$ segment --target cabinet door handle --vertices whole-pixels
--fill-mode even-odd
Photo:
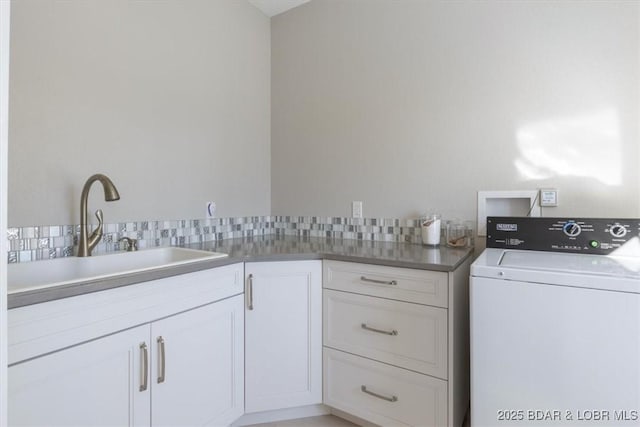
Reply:
[[[139,390],[141,392],[147,390],[148,384],[148,351],[147,346],[145,342],[139,344],[140,351],[141,363],[141,374]]]
[[[366,282],[379,284],[390,285],[394,286],[397,285],[397,281],[396,280],[386,281],[382,280],[370,279],[365,276],[361,276],[360,280]]]
[[[367,389],[366,385],[361,385],[361,391],[365,393],[380,399],[390,402],[396,402],[398,401],[398,397],[394,395],[390,397],[379,394],[371,391]]]
[[[248,278],[247,287],[247,306],[248,310],[252,310],[254,309],[253,302],[253,275],[249,274]]]
[[[360,328],[370,331],[383,334],[394,336],[398,335],[398,331],[396,330],[387,331],[370,327],[365,323],[362,323]]]
[[[158,359],[159,357],[158,364],[158,371],[157,384],[165,382],[165,342],[162,336],[157,337],[158,350],[159,354]]]

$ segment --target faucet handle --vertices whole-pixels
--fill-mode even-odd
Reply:
[[[88,239],[88,246],[91,251],[98,243],[101,239],[103,235],[103,213],[101,209],[98,209],[95,213],[95,215],[98,220],[98,225],[96,228],[91,234]]]
[[[123,237],[118,241],[120,242],[124,241],[125,243],[125,250],[128,251],[138,251],[137,240],[128,237]]]

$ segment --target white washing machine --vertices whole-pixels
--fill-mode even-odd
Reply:
[[[471,266],[470,294],[471,370],[471,426],[640,426],[640,224],[640,220],[633,220],[488,217],[487,248]]]

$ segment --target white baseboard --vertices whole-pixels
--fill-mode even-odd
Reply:
[[[239,427],[257,424],[274,422],[300,418],[304,418],[331,414],[329,408],[322,404],[317,404],[315,405],[311,405],[299,407],[245,414],[240,418],[230,425],[233,427]]]

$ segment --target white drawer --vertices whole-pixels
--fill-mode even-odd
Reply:
[[[324,345],[437,377],[447,379],[447,309],[377,298],[326,289],[323,292],[323,316],[324,320],[323,337]]]
[[[323,261],[323,284],[324,288],[339,290],[409,302],[431,305],[446,308],[448,304],[448,274],[444,272],[439,272],[364,264],[335,261]]]
[[[331,349],[325,347],[323,357],[325,377],[324,392],[324,404],[354,415],[381,426],[445,426],[447,422],[447,382],[431,377]]]

